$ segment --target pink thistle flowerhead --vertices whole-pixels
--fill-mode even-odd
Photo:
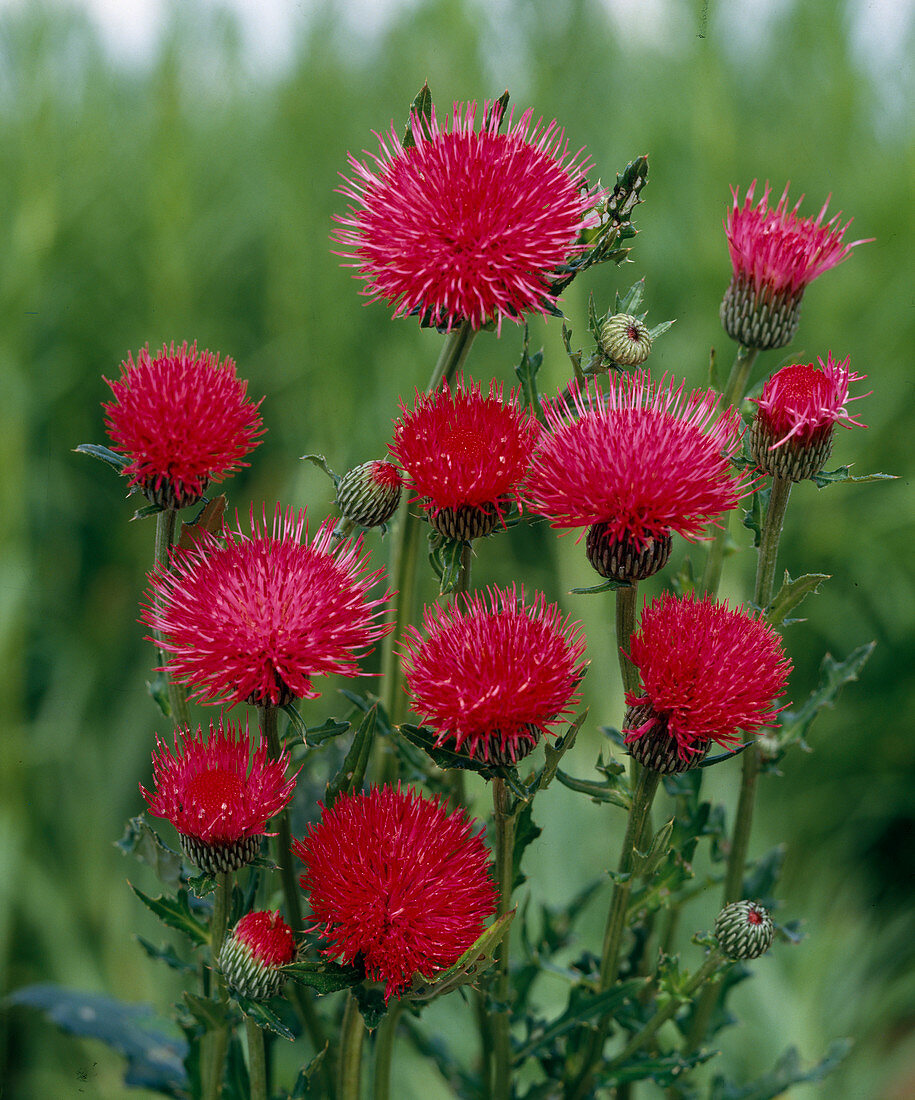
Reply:
[[[391,518],[398,507],[402,490],[402,473],[394,464],[381,460],[374,460],[362,464],[350,470],[341,478],[337,487],[336,502],[344,519],[364,527],[384,526]]]
[[[437,742],[486,763],[514,763],[533,749],[543,733],[550,734],[578,699],[577,687],[585,671],[585,644],[580,624],[563,621],[557,604],[548,605],[542,593],[526,606],[522,590],[493,588],[466,600],[465,607],[432,605],[424,610],[423,633],[411,627],[406,634],[404,663],[408,690],[413,694],[414,708],[438,733]]]
[[[251,534],[226,529],[224,542],[212,536],[202,537],[192,549],[173,549],[168,567],[158,566],[151,574],[148,601],[143,608],[143,621],[158,634],[158,643],[169,658],[164,668],[179,681],[193,685],[195,697],[208,701],[280,706],[296,698],[314,698],[320,693],[311,686],[314,675],[359,675],[357,659],[392,628],[381,620],[390,593],[369,595],[385,574],[382,569],[367,573],[368,554],[363,556],[361,540],[334,545],[332,520],[325,521],[309,541],[305,510],[283,512],[278,504],[271,529],[267,529],[266,508],[260,525],[251,510]]]
[[[276,759],[269,758],[263,743],[251,756],[248,732],[221,717],[216,727],[211,723],[206,741],[201,726],[194,732],[187,728],[175,733],[173,750],[157,737],[157,750],[153,755],[154,793],[139,787],[152,816],[168,819],[177,828],[185,854],[208,874],[231,871],[247,865],[258,854],[261,837],[265,836],[268,821],[287,807],[295,785],[295,777],[285,778],[290,758],[286,750]]]
[[[403,144],[394,128],[379,138],[379,152],[363,162],[349,155],[351,174],[339,191],[351,200],[348,216],[336,217],[335,241],[365,284],[363,292],[371,300],[384,300],[394,306],[394,316],[418,313],[423,322],[448,330],[466,321],[476,330],[493,320],[499,327],[503,318],[520,323],[527,312],[548,313],[556,308],[551,286],[559,267],[581,253],[580,232],[598,219],[589,217],[601,193],[587,186],[588,159],[579,152],[570,157],[564,133],[555,123],[532,125],[532,111],[525,111],[516,122],[509,113],[506,134],[498,133],[502,111],[487,102],[477,131],[477,104],[454,103],[450,119],[440,125],[433,108],[430,118],[412,115],[412,144]]]
[[[293,842],[292,851],[306,866],[299,883],[310,898],[311,912],[326,943],[321,953],[350,965],[361,960],[369,979],[385,982],[385,1000],[405,992],[416,972],[428,980],[455,963],[483,932],[484,921],[496,911],[496,894],[489,872],[489,854],[480,828],[459,809],[449,813],[445,805],[399,786],[340,796],[329,809],[322,806],[322,821],[309,827],[304,840]]]
[[[750,451],[757,465],[764,473],[797,482],[814,476],[821,471],[831,453],[835,426],[841,423],[844,427],[865,426],[848,413],[846,404],[861,397],[849,398],[849,385],[866,377],[849,371],[849,357],[837,364],[829,351],[826,364],[818,357],[819,368],[813,364],[794,364],[782,368],[768,379],[759,398],[755,400],[758,407],[748,435]]]
[[[664,774],[686,770],[699,764],[711,741],[729,749],[739,742],[738,730],[751,734],[772,723],[779,709],[773,704],[784,688],[792,666],[784,654],[780,638],[762,619],[709,598],[677,597],[667,593],[643,610],[638,631],[631,636],[629,656],[640,673],[640,691],[627,694],[628,708],[623,730],[631,755],[642,764]]]
[[[401,404],[402,416],[395,426],[394,442],[388,447],[407,474],[432,526],[446,537],[465,541],[489,534],[504,517],[526,471],[534,445],[542,432],[533,411],[519,405],[518,391],[512,390],[504,402],[502,386],[492,381],[485,397],[478,383],[458,380],[453,390],[446,384],[434,394],[417,394],[413,411]]]
[[[165,508],[177,509],[195,503],[204,493],[210,481],[219,481],[232,471],[248,464],[242,460],[258,443],[263,432],[258,403],[246,399],[247,383],[237,378],[234,360],[227,358],[220,362],[218,356],[183,343],[178,349],[166,346],[153,358],[147,346],[139,352],[135,364],[131,354],[121,366],[121,378],[115,382],[105,379],[114,394],[114,401],[104,405],[106,427],[116,451],[130,458],[123,471],[133,485],[139,485],[149,500]]]
[[[293,931],[278,911],[251,911],[241,918],[226,938],[219,955],[219,966],[230,988],[236,993],[255,1001],[268,999],[278,994],[286,978],[281,968],[293,962],[297,954],[297,947]]]
[[[662,568],[670,555],[672,531],[692,541],[702,537],[705,525],[736,505],[750,485],[733,477],[729,460],[739,447],[742,421],[735,409],[721,410],[715,395],[701,390],[685,395],[684,387],[664,378],[655,386],[648,373],[608,376],[606,393],[595,382],[571,387],[570,402],[563,397],[544,405],[548,428],[532,457],[524,488],[525,503],[532,511],[546,516],[556,528],[589,527],[586,546],[589,560],[601,576],[621,581],[644,579]]]
[[[742,345],[763,350],[783,347],[790,343],[797,330],[801,300],[806,287],[820,275],[844,260],[855,246],[866,241],[842,242],[850,222],[840,225],[840,213],[825,221],[829,197],[815,218],[800,218],[797,213],[804,196],[789,210],[787,185],[777,205],[769,209],[770,186],[767,180],[762,196],[754,203],[755,179],[741,206],[738,191],[732,188],[733,202],[724,224],[734,274],[721,306],[721,320],[727,334]]]

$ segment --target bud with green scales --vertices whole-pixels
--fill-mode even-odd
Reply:
[[[652,346],[652,338],[649,330],[644,321],[633,315],[625,313],[617,313],[604,321],[599,333],[599,345],[601,353],[621,367],[632,367],[639,366],[647,360]]]
[[[278,912],[254,911],[243,916],[226,938],[219,955],[219,966],[230,989],[251,1000],[265,1000],[279,993],[285,979],[282,968],[295,960],[297,949],[293,931]]]
[[[774,926],[768,911],[758,904],[748,901],[738,901],[725,906],[720,912],[714,925],[714,934],[721,950],[729,958],[736,960],[747,960],[757,958],[768,950],[773,940]]]
[[[399,505],[402,489],[402,476],[400,470],[392,463],[381,460],[372,460],[351,469],[341,478],[337,487],[336,503],[345,519],[363,527],[384,526],[391,518]]]

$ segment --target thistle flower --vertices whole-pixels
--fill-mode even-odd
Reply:
[[[231,871],[247,865],[258,854],[261,837],[266,835],[267,822],[281,812],[291,799],[296,777],[285,778],[290,756],[284,750],[277,759],[268,758],[264,743],[251,756],[248,732],[221,717],[216,727],[210,722],[208,739],[204,740],[202,726],[195,733],[186,727],[175,733],[173,750],[157,737],[157,751],[153,753],[154,793],[139,786],[152,816],[168,819],[178,829],[184,854],[209,874]]]
[[[304,840],[293,842],[292,851],[306,866],[300,885],[310,897],[311,911],[326,944],[321,953],[350,965],[360,958],[370,979],[385,982],[385,1000],[406,991],[415,972],[428,979],[451,966],[482,933],[484,920],[496,911],[496,893],[489,874],[489,853],[483,841],[483,830],[460,809],[450,812],[436,800],[428,800],[415,791],[387,787],[340,796],[330,810],[322,806],[322,821],[310,826]]]
[[[822,469],[831,453],[835,426],[841,423],[844,427],[865,426],[847,413],[846,404],[861,397],[849,398],[849,383],[866,377],[849,371],[849,357],[840,363],[835,363],[829,351],[826,364],[818,357],[819,369],[813,363],[788,365],[770,377],[756,402],[758,409],[748,435],[751,453],[758,467],[767,474],[797,481],[815,476]]]
[[[374,460],[362,464],[350,470],[340,479],[336,495],[336,503],[345,519],[364,527],[384,526],[393,515],[400,501],[402,488],[402,476],[400,470],[390,462]]]
[[[705,525],[736,505],[749,488],[748,480],[734,480],[728,459],[739,447],[741,421],[734,408],[721,412],[715,395],[700,390],[686,396],[683,384],[676,388],[672,379],[653,385],[648,373],[609,376],[605,393],[595,383],[572,387],[569,402],[564,397],[544,405],[548,428],[532,457],[524,488],[525,503],[534,512],[546,516],[556,528],[589,527],[587,542],[588,559],[601,576],[634,581],[651,575],[665,565],[671,549],[671,531],[693,541],[703,537]]]
[[[227,358],[220,363],[218,356],[183,343],[178,349],[166,346],[153,358],[144,346],[134,363],[131,353],[121,365],[121,378],[114,382],[107,380],[115,400],[104,405],[106,427],[116,451],[130,458],[123,471],[132,485],[139,485],[149,500],[167,508],[180,508],[194,503],[203,495],[210,481],[219,481],[232,471],[248,464],[241,460],[256,446],[263,431],[258,402],[246,400],[247,383],[237,378],[234,360]]]
[[[797,330],[801,300],[805,289],[817,277],[844,260],[855,246],[866,241],[843,242],[843,237],[851,222],[839,225],[840,213],[824,223],[829,197],[815,218],[799,218],[797,214],[803,195],[790,210],[788,206],[788,184],[774,209],[769,208],[770,185],[767,181],[761,198],[754,204],[755,179],[740,206],[737,189],[732,189],[733,203],[724,224],[734,274],[721,306],[721,319],[728,336],[745,346],[764,350],[783,347],[791,342]]]
[[[272,530],[268,530],[265,509],[262,524],[256,523],[252,506],[250,536],[238,530],[226,530],[224,543],[212,536],[202,538],[192,550],[174,549],[168,569],[160,564],[150,575],[148,602],[143,609],[143,621],[159,634],[158,643],[169,658],[164,668],[171,676],[194,687],[194,696],[203,700],[282,705],[296,698],[315,698],[319,693],[311,683],[315,675],[359,675],[357,659],[392,628],[380,620],[390,592],[370,597],[371,590],[383,578],[383,570],[367,572],[368,555],[361,556],[361,540],[333,545],[333,520],[325,521],[310,542],[304,510],[283,512],[277,504]]]
[[[750,735],[771,724],[779,709],[773,704],[784,688],[792,666],[784,654],[780,638],[762,619],[709,598],[677,597],[667,593],[643,610],[639,630],[631,636],[629,656],[640,674],[640,690],[626,695],[628,707],[623,730],[631,754],[641,763],[663,773],[682,771],[699,764],[711,741],[729,749],[740,741],[738,730]]]
[[[440,125],[434,111],[427,120],[415,114],[411,120],[412,145],[404,145],[394,128],[379,138],[379,151],[364,163],[349,155],[352,177],[339,190],[351,201],[348,216],[336,218],[335,240],[365,286],[363,292],[371,301],[384,300],[394,306],[394,316],[418,313],[424,322],[449,330],[467,320],[476,330],[492,320],[500,327],[503,318],[520,323],[527,312],[546,314],[556,308],[551,285],[559,267],[584,251],[579,237],[600,194],[587,186],[588,159],[579,152],[570,157],[564,133],[555,123],[532,125],[532,111],[525,111],[515,123],[510,113],[505,135],[498,132],[502,112],[485,102],[479,131],[476,104],[454,103],[450,119]]]
[[[722,952],[730,958],[747,960],[756,958],[764,953],[771,945],[775,928],[767,910],[761,906],[749,901],[737,901],[726,906],[721,910],[715,922],[714,933]]]
[[[458,381],[453,391],[447,384],[434,394],[417,394],[412,412],[401,403],[402,417],[397,423],[390,451],[404,469],[434,528],[449,538],[467,540],[489,534],[504,517],[524,475],[541,428],[533,412],[519,405],[517,391],[511,391],[507,401],[503,401],[503,388],[492,380],[487,397],[482,394],[479,383]]]
[[[243,916],[225,939],[219,955],[219,966],[230,988],[235,992],[252,1000],[265,1000],[278,994],[285,980],[282,968],[295,960],[297,948],[293,931],[278,911],[252,911]]]
[[[438,732],[437,742],[486,762],[513,763],[531,751],[543,733],[551,734],[579,697],[576,688],[586,668],[580,624],[562,620],[558,605],[548,605],[542,593],[525,606],[522,590],[493,588],[466,600],[465,607],[435,605],[424,610],[423,633],[411,627],[406,633],[404,663],[408,690],[412,693],[414,709]]]

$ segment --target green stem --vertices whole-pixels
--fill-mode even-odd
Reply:
[[[393,599],[394,629],[384,638],[381,661],[382,683],[381,702],[393,726],[403,720],[405,701],[402,686],[402,668],[396,647],[406,626],[411,622],[415,603],[417,565],[419,557],[420,516],[410,509],[409,502],[405,500],[400,507],[400,516],[395,528],[391,575],[395,595]],[[465,361],[476,332],[466,321],[445,340],[426,391],[431,394],[438,391],[444,382],[450,382]],[[376,764],[381,783],[392,783],[396,778],[398,768],[396,754],[379,746]]]
[[[361,1057],[365,1028],[357,1003],[353,995],[348,993],[341,1030],[339,1077],[339,1100],[360,1100],[361,1070]]]
[[[740,407],[746,390],[750,373],[759,353],[758,349],[747,348],[740,345],[723,393],[722,405],[725,409],[730,406]],[[714,596],[717,592],[720,582],[730,515],[729,511],[721,518],[721,526],[716,529],[706,562],[700,590]]]
[[[624,1063],[653,1037],[662,1026],[675,1015],[684,1002],[688,1001],[696,990],[713,975],[725,960],[720,952],[712,950],[696,974],[690,980],[679,995],[670,997],[665,1007],[658,1011],[630,1040],[621,1052],[609,1063],[609,1067],[615,1067]]]
[[[166,508],[157,514],[155,542],[155,562],[164,569],[168,569],[170,548],[174,543],[178,512],[174,509]],[[190,727],[190,715],[185,691],[176,683],[171,675],[164,673],[166,679],[169,702],[172,716],[176,726]],[[157,631],[153,631],[158,648],[160,667],[166,663],[161,644],[161,634]]]
[[[639,677],[637,668],[628,657],[631,636],[635,632],[636,626],[638,582],[634,580],[629,587],[622,587],[615,590],[616,604],[616,628],[617,650],[623,688],[626,693],[635,692],[639,684]]]
[[[375,1052],[375,1069],[373,1085],[373,1100],[390,1100],[390,1081],[393,1049],[398,1025],[403,1009],[402,1002],[396,1001],[389,1005],[388,1010],[378,1027]]]
[[[783,527],[792,485],[789,479],[774,477],[772,482],[770,499],[761,533],[757,569],[755,592],[755,604],[765,612],[772,599],[778,549]]]
[[[511,1093],[510,986],[509,962],[510,961],[510,928],[499,944],[496,957],[496,979],[495,996],[499,1006],[493,1014],[493,1057],[494,1081],[491,1100],[509,1100]],[[496,873],[499,893],[497,917],[501,918],[510,911],[513,882],[513,855],[516,818],[511,809],[508,790],[503,779],[495,777],[492,782],[494,824],[496,829]]]
[[[265,1048],[263,1032],[254,1020],[245,1015],[245,1023],[248,1053],[248,1065],[250,1085],[250,1100],[268,1100]]]
[[[224,1007],[228,1000],[225,981],[218,966],[218,957],[225,937],[232,886],[232,874],[227,872],[217,872],[213,914],[210,925],[210,957],[215,980],[214,999]],[[218,1100],[222,1093],[222,1084],[228,1041],[228,1027],[223,1025],[208,1034],[204,1062],[206,1100]]]

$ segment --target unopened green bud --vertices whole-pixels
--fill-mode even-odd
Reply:
[[[723,953],[732,959],[753,959],[763,954],[773,942],[774,927],[768,912],[761,906],[751,901],[738,901],[725,906],[718,915],[714,928],[714,934]]]
[[[363,527],[372,527],[384,525],[393,515],[399,503],[402,489],[402,476],[399,469],[391,463],[381,460],[373,460],[353,468],[340,480],[337,491],[336,502],[344,518]]]
[[[600,350],[617,364],[624,367],[634,367],[640,365],[646,361],[651,351],[652,341],[648,328],[640,319],[630,314],[620,313],[612,316],[604,322],[600,330]]]

